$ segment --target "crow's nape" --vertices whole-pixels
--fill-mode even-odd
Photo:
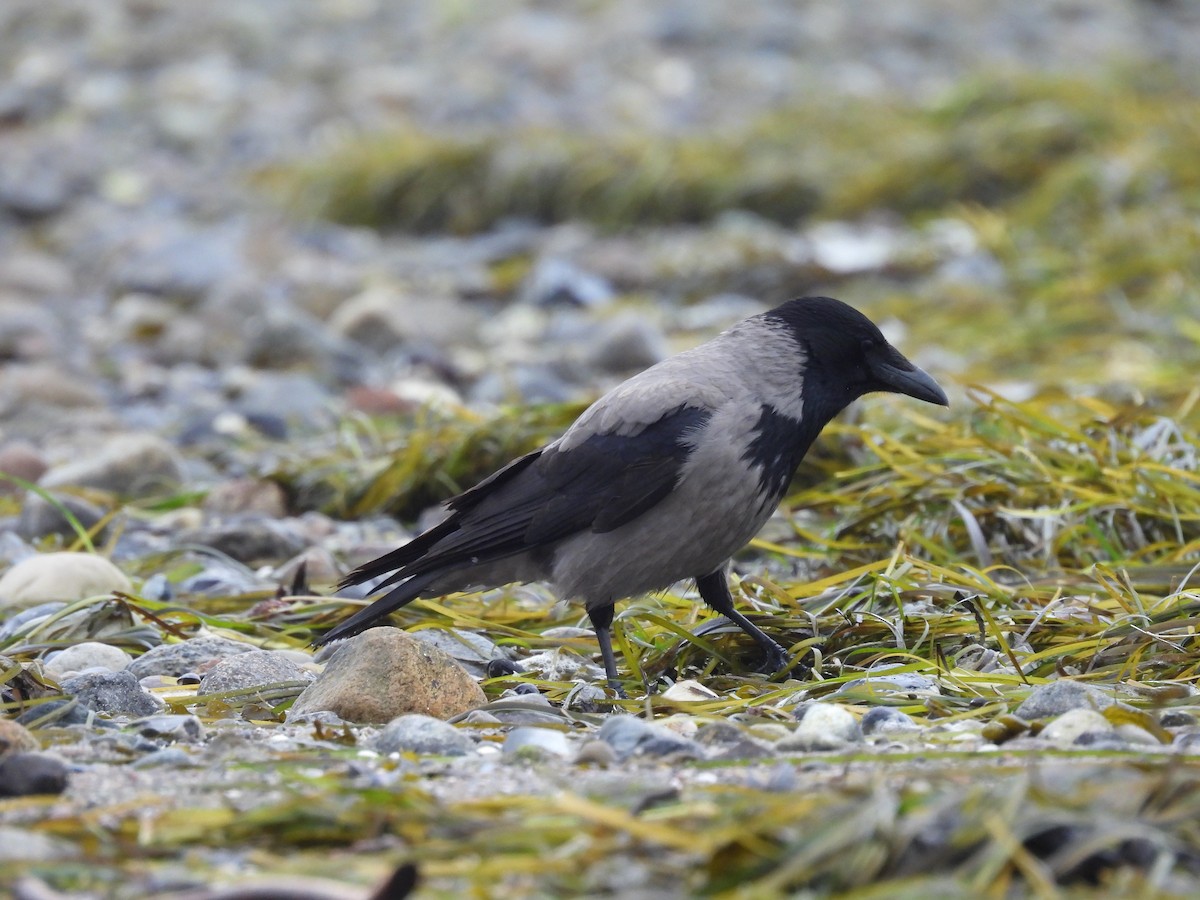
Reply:
[[[439,570],[410,578],[333,628],[333,629],[313,641],[314,646],[320,646],[336,640],[353,636],[367,629],[383,623],[387,616],[419,597],[422,592],[445,573]]]
[[[784,648],[735,609],[731,592],[729,588],[725,569],[723,567],[712,573],[695,579],[702,598],[710,607],[733,622],[762,648],[766,658],[760,671],[771,674],[782,671],[790,666],[790,657]]]

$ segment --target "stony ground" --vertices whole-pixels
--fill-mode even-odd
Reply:
[[[4,0],[0,27],[0,470],[14,476],[0,512],[0,662],[5,690],[0,752],[0,815],[0,879],[23,897],[219,896],[214,886],[293,877],[315,896],[363,896],[402,860],[417,860],[429,895],[777,895],[800,889],[868,893],[875,877],[892,879],[889,896],[1054,894],[1059,888],[1186,896],[1197,885],[1200,852],[1187,830],[1198,731],[1189,680],[1157,688],[1137,665],[1100,687],[1020,684],[1015,663],[1039,657],[1017,632],[1108,615],[1104,593],[1057,593],[1036,619],[1006,634],[984,622],[954,649],[974,698],[907,657],[826,672],[827,681],[764,681],[728,649],[716,673],[701,652],[641,674],[655,699],[614,704],[600,692],[592,638],[539,587],[496,592],[462,613],[431,605],[401,623],[423,643],[380,631],[388,649],[313,658],[306,622],[338,613],[325,596],[339,575],[412,532],[426,507],[567,422],[575,406],[616,381],[802,289],[879,302],[885,329],[921,364],[951,382],[976,376],[972,349],[936,341],[896,295],[1002,298],[1029,271],[998,252],[995,222],[971,202],[933,219],[879,212],[849,221],[778,221],[742,213],[636,231],[510,218],[472,235],[379,231],[301,217],[270,188],[270,174],[380,134],[717,135],[801,103],[927,103],[977,78],[1029,72],[1086,79],[1151,65],[1183,81],[1195,75],[1200,13],[1188,2],[994,3],[974,9],[938,0],[868,4],[601,3],[564,11],[541,3],[228,2]],[[1167,666],[1187,664],[1191,519],[1170,522],[1177,550],[1139,590],[1172,597],[1185,624],[1139,607]],[[805,536],[805,512],[780,516],[742,566],[745,598],[770,613],[772,581],[825,573],[811,557],[775,551]],[[1138,313],[1108,295],[1135,337],[1082,378],[1136,387],[1149,365]],[[1191,431],[1150,424],[1129,439],[1188,485]],[[445,650],[472,677],[426,698],[404,688],[447,662],[427,647]],[[1038,393],[1037,369],[994,367],[988,381],[1011,399]],[[917,622],[954,597],[958,584],[895,601]],[[649,644],[635,620],[669,614],[651,604],[632,607],[630,660]],[[1193,407],[1174,395],[1147,415],[1186,422]],[[310,701],[318,673],[343,699]],[[329,670],[383,657],[387,672]],[[1103,783],[1108,820],[1089,805]],[[539,405],[521,419],[503,404]],[[861,582],[832,582],[826,599]],[[685,590],[661,602],[689,608]]]

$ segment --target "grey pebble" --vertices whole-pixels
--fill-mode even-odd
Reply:
[[[165,707],[163,701],[151,694],[142,687],[135,676],[127,669],[119,672],[92,672],[78,675],[63,681],[61,685],[64,692],[74,697],[81,703],[101,713],[119,716],[146,716],[158,713]]]
[[[158,767],[181,767],[193,765],[194,761],[191,755],[179,747],[167,747],[150,751],[134,762],[131,766],[136,769],[142,769]]]
[[[54,757],[40,753],[15,753],[0,760],[0,796],[52,795],[61,793],[66,789],[68,778],[67,769],[63,762]]]
[[[307,543],[302,535],[286,521],[275,520],[262,515],[248,514],[183,532],[177,539],[182,543],[210,547],[240,562],[253,564],[286,560],[303,550]]]
[[[859,724],[864,735],[883,734],[917,731],[919,727],[913,719],[902,711],[892,707],[881,706],[870,708],[863,716]]]
[[[252,645],[212,635],[192,638],[178,643],[161,645],[150,650],[133,661],[127,669],[136,679],[152,675],[165,675],[175,677],[197,670],[213,662],[234,655],[257,649]]]
[[[475,745],[469,736],[452,725],[433,717],[420,714],[407,714],[391,720],[373,741],[373,749],[384,754],[408,751],[446,756],[459,756],[474,753]]]
[[[1027,720],[1047,718],[1060,715],[1072,709],[1102,709],[1116,702],[1111,695],[1097,687],[1079,682],[1067,680],[1061,680],[1035,687],[1028,697],[1014,711],[1014,715]]]
[[[314,673],[304,669],[287,656],[278,652],[255,649],[229,657],[218,662],[205,674],[197,690],[198,694],[214,694],[253,688],[289,681],[311,681],[315,677]]]
[[[614,715],[606,719],[597,733],[598,738],[611,746],[619,759],[624,760],[634,755],[651,756],[679,755],[694,758],[705,758],[704,750],[697,742],[680,736],[666,728],[629,715]]]
[[[91,488],[112,493],[122,497],[138,498],[151,496],[176,489],[183,479],[183,465],[178,453],[170,443],[153,434],[128,434],[112,438],[97,450],[72,461],[52,468],[44,475],[41,484],[45,489],[66,486]]]
[[[199,742],[205,737],[205,729],[199,718],[193,715],[179,714],[164,714],[146,718],[133,723],[139,734],[147,738],[180,742]]]

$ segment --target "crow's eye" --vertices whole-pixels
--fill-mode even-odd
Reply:
[[[869,353],[877,348],[879,343],[875,338],[872,337],[862,338],[861,344],[861,348],[864,353]]]

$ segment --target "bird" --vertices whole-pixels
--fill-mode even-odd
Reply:
[[[735,608],[727,578],[732,556],[751,540],[782,501],[799,464],[825,425],[855,400],[870,392],[890,392],[948,407],[947,394],[932,377],[901,354],[870,319],[850,305],[826,296],[796,298],[742,321],[707,342],[660,361],[611,389],[588,407],[560,437],[516,459],[446,503],[446,517],[404,545],[354,569],[340,582],[339,589],[380,580],[373,590],[386,592],[313,642],[320,646],[384,623],[388,615],[415,599],[517,583],[547,582],[560,598],[582,603],[593,626],[610,688],[624,697],[610,633],[616,603],[693,578],[702,601],[743,630],[764,652],[763,672],[776,673],[789,667],[788,652]]]

